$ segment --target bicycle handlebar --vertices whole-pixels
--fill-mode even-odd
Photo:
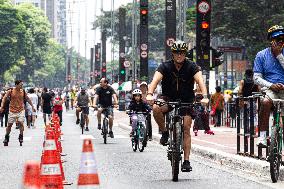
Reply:
[[[165,102],[157,100],[155,100],[154,103],[155,104],[159,106],[168,105],[177,106],[181,106],[179,107],[184,106],[192,106],[197,103],[184,103],[180,101],[172,102]],[[198,103],[200,103],[199,101]]]
[[[133,111],[127,110],[126,113],[130,115],[133,114],[141,114],[146,115],[150,113],[146,111],[147,112],[139,111]]]

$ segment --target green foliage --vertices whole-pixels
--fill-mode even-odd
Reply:
[[[150,43],[149,49],[150,51],[154,51],[163,50],[164,48],[165,26],[165,1],[163,0],[149,0],[149,13],[148,17],[149,23],[149,45]],[[109,11],[105,11],[103,16],[99,16],[94,24],[94,28],[99,28],[103,23],[103,27],[107,32],[107,37],[111,37],[111,12]],[[126,35],[131,38],[132,28],[132,3],[130,3],[123,7],[126,8]],[[118,33],[119,25],[118,14],[118,10],[115,10],[114,15],[114,24],[115,28],[114,33],[114,43],[118,44],[118,38],[119,40]],[[139,23],[139,9],[137,9],[137,13],[138,17],[136,21],[134,22]]]
[[[0,4],[0,29],[1,27],[0,34],[0,61],[1,65],[0,72],[0,79],[3,79],[3,76],[5,71],[10,69],[13,65],[17,64],[18,60],[22,58],[23,45],[25,41],[26,29],[26,28],[22,19],[21,15],[20,15],[18,10],[14,9],[11,5],[6,3],[7,4]]]
[[[249,60],[253,61],[255,56],[258,51],[264,48],[268,45],[266,37],[267,33],[266,33],[270,26],[278,24],[283,25],[284,23],[284,5],[282,1],[272,0],[260,0],[256,2],[255,1],[239,0],[238,1],[230,0],[223,1],[219,0],[214,0],[212,6],[213,4],[212,15],[212,21],[213,35],[222,37],[224,41],[231,41],[231,43],[235,43],[238,45],[244,45],[247,50]]]

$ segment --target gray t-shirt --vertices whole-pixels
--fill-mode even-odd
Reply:
[[[78,106],[88,106],[89,102],[89,96],[86,92],[85,94],[79,93],[77,97],[77,102]]]

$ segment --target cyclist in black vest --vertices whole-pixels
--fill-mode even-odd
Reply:
[[[162,87],[162,98],[166,101],[177,101],[179,100],[184,103],[189,103],[194,102],[195,97],[194,88],[195,81],[199,86],[201,90],[203,97],[201,103],[205,105],[209,102],[207,95],[207,90],[203,80],[202,74],[197,65],[193,62],[186,58],[186,54],[188,50],[188,47],[186,43],[182,41],[177,41],[173,43],[171,48],[172,52],[172,59],[161,64],[157,69],[153,77],[153,79],[149,87],[147,96],[146,98],[150,104],[153,104],[153,94],[159,82],[161,81]],[[192,170],[192,168],[190,165],[189,158],[191,146],[191,138],[190,131],[192,120],[194,117],[194,113],[193,109],[186,109],[180,113],[184,120],[184,157],[185,161],[183,162],[182,169],[188,172]],[[169,107],[165,105],[160,107],[161,106],[153,105],[153,115],[159,127],[162,132],[162,136],[159,142],[163,145],[167,145],[169,134],[165,126],[165,120],[164,113],[169,112]]]

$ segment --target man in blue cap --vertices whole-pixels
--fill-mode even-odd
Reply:
[[[272,99],[284,99],[284,53],[283,49],[284,45],[284,27],[282,26],[276,25],[271,27],[268,31],[267,37],[270,42],[271,46],[257,53],[254,63],[254,80],[256,84],[263,88],[263,87],[267,88],[266,92],[266,96],[262,102],[259,118],[259,124],[260,136],[257,145],[263,146],[267,146],[266,132],[269,128],[269,121],[270,111],[273,105]]]

